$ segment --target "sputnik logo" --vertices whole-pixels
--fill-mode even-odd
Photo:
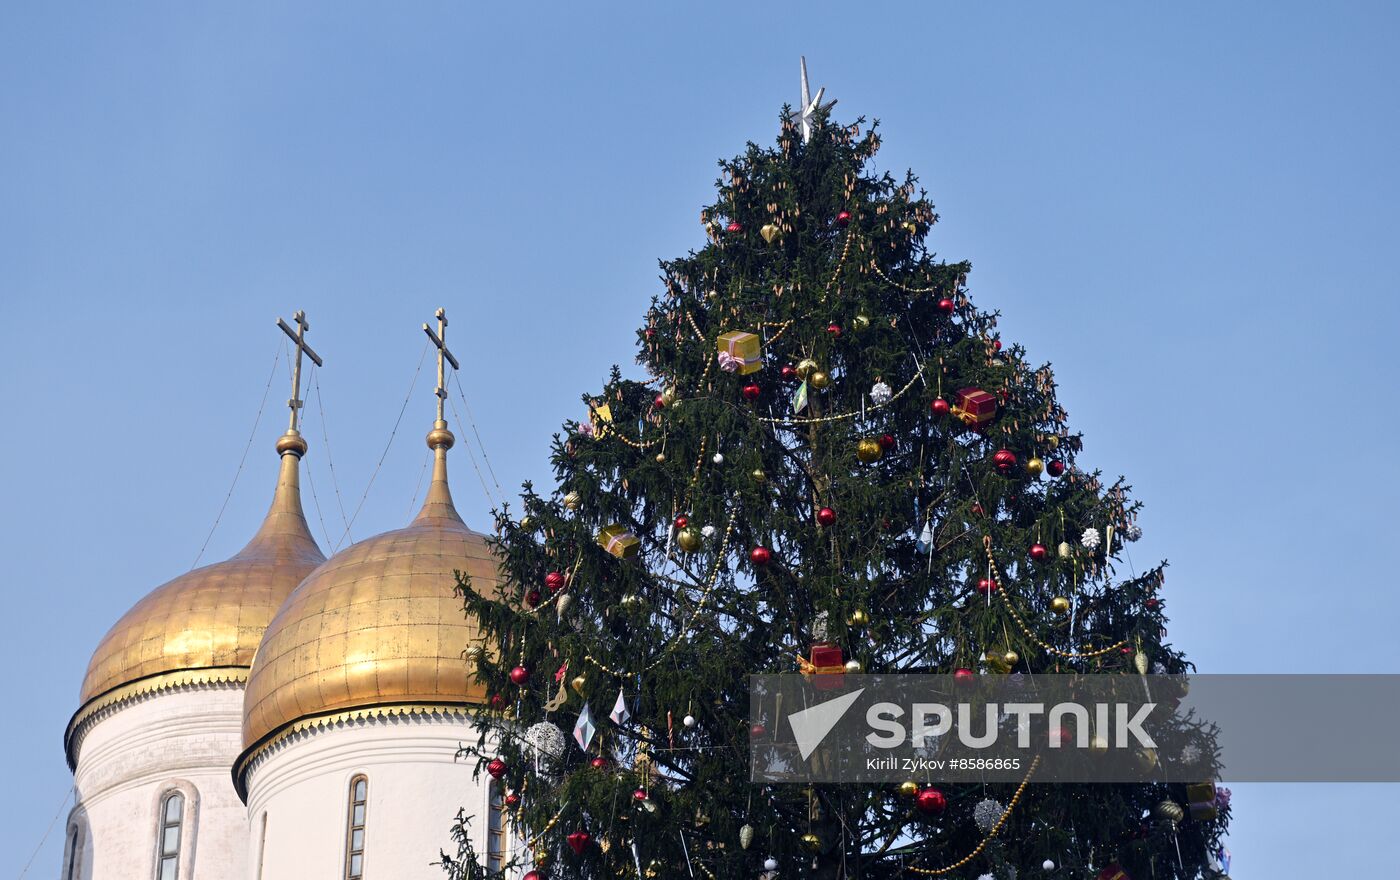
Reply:
[[[852,692],[789,715],[788,722],[792,729],[802,759],[806,760],[817,748],[826,735],[830,732],[866,689],[862,688]]]

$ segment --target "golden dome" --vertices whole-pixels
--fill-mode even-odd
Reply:
[[[434,450],[433,478],[421,511],[408,527],[369,538],[342,551],[320,566],[291,594],[267,628],[245,690],[243,733],[245,752],[235,772],[240,775],[259,745],[294,722],[349,710],[410,705],[442,707],[484,703],[485,689],[474,681],[463,655],[470,644],[477,643],[477,626],[465,616],[462,599],[456,593],[456,571],[470,575],[475,591],[495,594],[499,569],[485,537],[468,529],[454,508],[447,481],[446,452],[453,439],[441,420],[427,439]]]
[[[300,581],[325,558],[308,529],[300,501],[298,459],[306,444],[297,436],[289,448],[284,443],[290,432],[277,445],[282,453],[279,476],[271,508],[257,533],[239,553],[227,560],[187,572],[152,591],[127,612],[102,639],[91,658],[80,692],[81,706],[69,728],[96,708],[94,702],[118,689],[145,681],[169,683],[170,674],[223,669],[227,680],[241,680],[252,661],[263,631],[282,603]]]

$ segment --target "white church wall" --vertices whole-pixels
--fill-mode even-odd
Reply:
[[[454,760],[459,744],[475,744],[478,734],[474,726],[457,717],[418,716],[349,721],[297,734],[256,759],[248,778],[249,880],[302,880],[346,877],[351,781],[362,774],[368,781],[363,861],[365,878],[429,878],[442,875],[433,865],[442,850],[456,854],[449,832],[459,807],[473,817],[470,827],[474,848],[484,856],[487,850],[490,777],[472,778],[473,763]]]
[[[167,793],[180,791],[178,880],[246,880],[246,813],[234,790],[229,770],[241,747],[242,687],[224,685],[161,692],[124,705],[95,720],[80,744],[75,779],[77,798],[66,831],[78,830],[77,871],[69,872],[70,849],[66,844],[60,880],[156,880],[162,808]]]

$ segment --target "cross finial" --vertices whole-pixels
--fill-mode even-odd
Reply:
[[[803,144],[809,142],[814,126],[815,116],[818,111],[828,111],[838,102],[834,100],[823,104],[824,87],[818,89],[814,97],[810,95],[807,70],[805,62],[805,56],[800,56],[801,84],[801,103],[799,109],[799,122]]]
[[[459,363],[444,343],[448,322],[443,308],[438,308],[435,314],[438,324],[437,333],[426,323],[421,326],[438,350],[437,359],[437,387],[435,393],[437,397],[437,421],[445,427],[444,405],[447,397],[446,384],[445,362],[450,364],[454,370],[460,369]]]
[[[277,326],[293,341],[295,348],[295,354],[292,378],[292,395],[288,402],[290,413],[288,435],[298,435],[299,413],[304,404],[300,397],[302,362],[303,353],[319,367],[323,365],[323,360],[305,341],[305,334],[310,328],[304,311],[299,310],[294,313],[294,321],[297,326],[295,331],[281,318],[277,318]]]

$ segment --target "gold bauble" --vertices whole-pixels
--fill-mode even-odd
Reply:
[[[664,406],[670,406],[676,402],[676,395],[674,389],[667,388],[669,389],[664,390],[660,396]]]
[[[630,610],[640,606],[641,602],[641,598],[635,594],[628,594],[622,595],[620,602],[623,607]]]
[[[799,361],[796,367],[796,371],[799,377],[806,380],[810,375],[818,370],[818,365],[814,359],[806,358]]]
[[[1162,801],[1153,808],[1152,813],[1154,818],[1175,824],[1184,818],[1185,812],[1182,806],[1174,801],[1168,799]]]
[[[1156,750],[1148,748],[1149,749],[1139,749],[1135,754],[1135,758],[1140,768],[1144,771],[1151,771],[1158,765],[1158,758]]]
[[[851,614],[847,621],[854,626],[863,626],[869,622],[869,618],[866,612],[860,609],[856,609]]]
[[[809,832],[803,835],[800,839],[801,846],[809,852],[815,853],[819,851],[822,845],[821,840],[817,835]]]
[[[469,663],[476,664],[480,662],[484,653],[483,648],[479,645],[471,645],[466,650],[466,658]]]
[[[571,686],[576,694],[583,695],[587,682],[585,675],[581,674],[572,679]]]
[[[678,545],[684,552],[691,553],[699,549],[702,545],[702,537],[700,531],[692,527],[687,526],[679,531],[676,536],[676,541]]]
[[[666,456],[664,452],[658,452],[655,457],[656,463],[664,463],[666,460]]]
[[[845,672],[853,674],[859,674],[864,670],[861,662],[853,658],[844,664]]]
[[[767,479],[766,474],[760,467],[751,471],[751,478],[757,483],[764,483]]]
[[[852,322],[853,329],[859,331],[868,328],[871,322],[868,316],[862,314],[855,317]]]
[[[1003,654],[1003,658],[1008,667],[1013,668],[1019,663],[1020,658],[1018,653],[1012,650],[1008,650]]]
[[[581,505],[581,497],[578,492],[571,491],[564,496],[563,501],[564,506],[569,510],[574,511],[578,509]]]
[[[1061,541],[1058,546],[1057,551],[1059,558],[1070,558],[1072,551],[1071,545],[1067,542]]]
[[[879,460],[882,457],[883,449],[878,441],[872,438],[865,438],[859,441],[856,452],[856,456],[858,460],[864,463],[872,463]]]
[[[1034,477],[1040,476],[1044,470],[1044,463],[1042,459],[1037,456],[1033,456],[1026,462],[1026,469],[1029,474]]]
[[[1109,748],[1109,742],[1106,736],[1100,734],[1092,736],[1089,742],[1089,748],[1091,752],[1100,753],[1106,753]]]
[[[775,224],[766,224],[760,228],[760,235],[764,238],[765,242],[770,243],[779,235],[780,230]]]
[[[1053,612],[1060,615],[1064,615],[1069,613],[1071,609],[1071,603],[1069,599],[1061,596],[1053,597],[1050,603],[1050,607]]]
[[[816,371],[811,374],[809,381],[812,387],[818,390],[825,389],[830,383],[829,375],[825,372],[821,371]]]
[[[519,521],[519,527],[523,530],[527,531],[532,530],[534,523],[532,517],[526,516]]]
[[[900,797],[907,799],[911,799],[917,796],[920,790],[920,786],[916,781],[908,780],[899,784],[897,791]]]
[[[917,234],[918,228],[917,224],[912,221],[905,221],[902,225],[903,229],[909,234],[912,235]]]

